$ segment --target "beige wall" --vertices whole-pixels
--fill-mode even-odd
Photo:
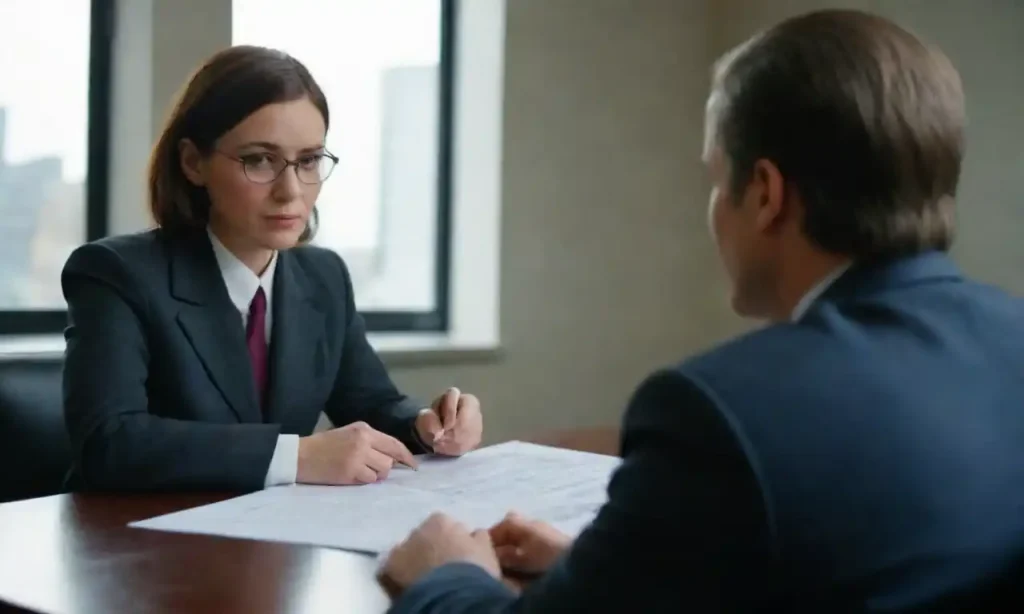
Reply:
[[[616,422],[630,391],[649,369],[684,356],[741,328],[726,311],[720,275],[705,229],[706,186],[698,158],[709,62],[722,51],[775,20],[819,6],[855,6],[887,14],[943,46],[963,72],[971,118],[969,149],[961,198],[961,232],[955,256],[971,274],[1024,293],[1024,152],[1024,1],[998,0],[816,2],[812,0],[510,0],[507,26],[504,191],[502,237],[502,331],[505,357],[495,364],[395,369],[395,378],[410,391],[425,395],[452,382],[483,395],[491,440],[582,422],[589,424]]]

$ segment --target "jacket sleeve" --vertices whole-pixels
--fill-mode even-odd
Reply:
[[[344,291],[343,350],[339,368],[325,412],[333,424],[339,427],[359,421],[364,421],[375,429],[395,437],[402,442],[415,454],[430,451],[415,434],[415,418],[424,405],[399,392],[378,355],[367,340],[365,323],[355,304],[353,285],[346,266],[337,254],[330,252],[338,267]]]
[[[392,611],[403,614],[490,612],[630,612],[743,611],[761,594],[767,533],[764,509],[758,485],[737,440],[711,401],[680,372],[668,372],[651,377],[637,392],[626,414],[623,438],[623,462],[609,483],[609,499],[592,524],[580,534],[565,557],[517,597],[480,569],[466,564],[449,565],[436,569],[401,596]]]
[[[143,293],[120,255],[102,244],[87,244],[74,251],[62,272],[62,287],[68,307],[69,322],[65,331],[66,349],[63,379],[65,421],[74,452],[75,464],[86,488],[121,490],[166,489],[254,490],[262,487],[278,436],[278,425],[250,424],[217,424],[164,418],[150,413],[147,385],[152,355],[147,339],[147,305]]]

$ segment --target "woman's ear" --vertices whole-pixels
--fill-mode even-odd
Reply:
[[[204,186],[206,182],[206,167],[204,158],[198,149],[192,141],[188,139],[182,139],[178,145],[180,163],[182,171],[186,178],[192,183],[197,186]]]

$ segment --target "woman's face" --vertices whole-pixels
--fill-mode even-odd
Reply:
[[[265,105],[218,139],[209,155],[201,156],[192,144],[184,141],[181,148],[182,166],[190,181],[207,189],[211,203],[210,228],[226,246],[245,260],[241,252],[280,250],[295,246],[306,227],[321,188],[319,179],[321,164],[324,160],[326,128],[323,116],[310,99]],[[297,166],[285,166],[285,162],[296,162]]]

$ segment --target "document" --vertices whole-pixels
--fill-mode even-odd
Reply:
[[[331,547],[377,554],[396,545],[433,512],[444,512],[474,529],[491,527],[512,510],[549,523],[574,536],[589,524],[605,501],[608,481],[619,463],[618,458],[518,442],[511,442],[480,449],[458,458],[421,456],[418,471],[396,465],[386,480],[368,485],[342,487],[299,485],[276,487],[220,502],[136,522],[129,526],[145,529],[200,534]]]

